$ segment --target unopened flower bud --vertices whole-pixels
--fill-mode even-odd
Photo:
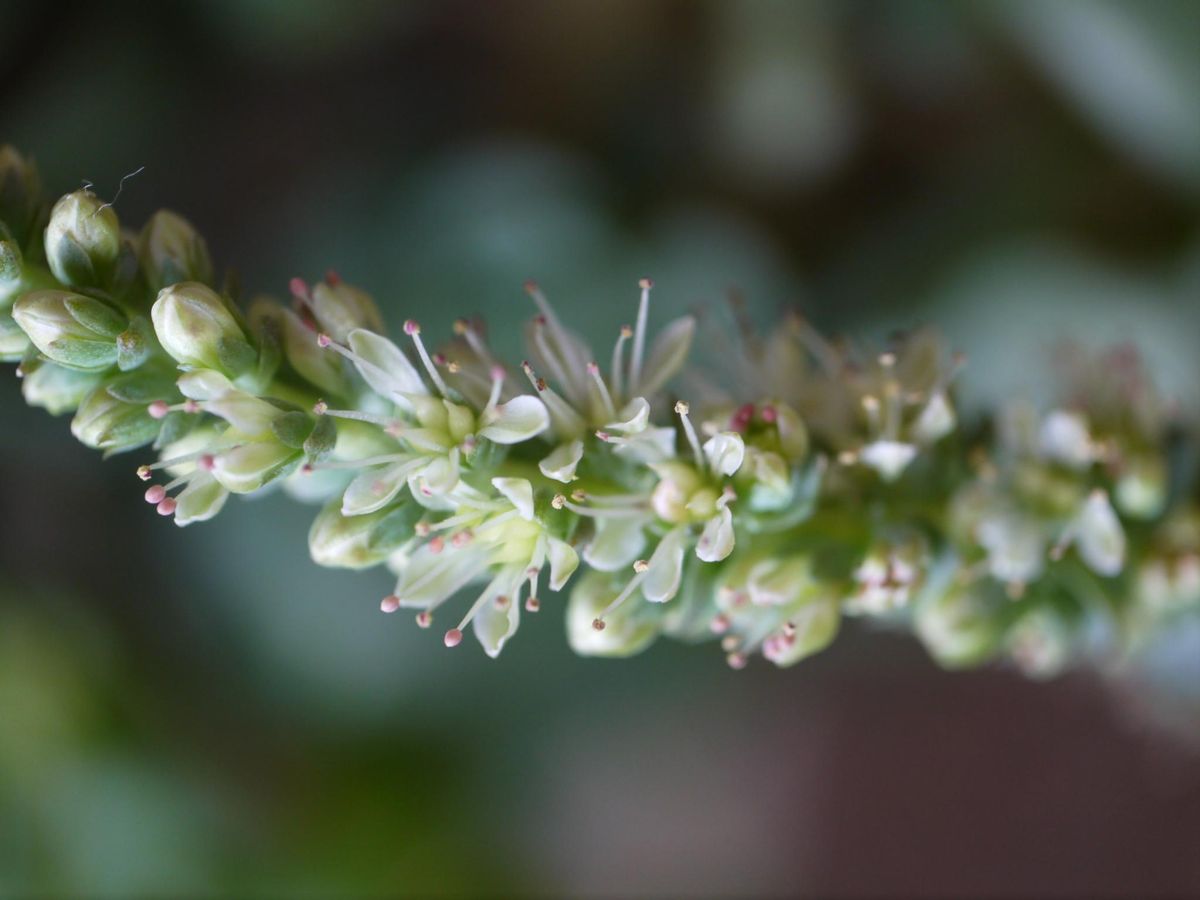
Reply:
[[[81,190],[64,196],[54,205],[45,234],[45,252],[50,269],[58,280],[68,285],[78,287],[105,285],[113,275],[121,249],[120,226],[114,210],[89,191]]]
[[[350,331],[360,327],[376,333],[383,333],[384,327],[380,313],[373,299],[363,291],[339,280],[335,283],[323,282],[316,285],[311,292],[310,305],[321,331],[328,334],[337,342],[344,344]]]
[[[0,310],[0,361],[11,362],[17,362],[21,360],[29,348],[29,338],[17,324],[9,312]]]
[[[135,448],[150,442],[158,435],[160,425],[148,413],[145,405],[118,400],[102,385],[92,390],[82,401],[71,424],[71,429],[76,438],[86,445],[95,449],[118,452]]]
[[[9,303],[5,302],[11,297],[11,292],[19,285],[22,269],[22,256],[17,242],[8,236],[8,232],[0,222],[0,304],[0,308],[6,308]]]
[[[356,569],[366,568],[385,560],[393,547],[387,542],[375,539],[377,526],[386,526],[385,521],[394,511],[386,509],[364,515],[344,516],[341,512],[341,502],[340,497],[323,509],[314,520],[309,533],[309,544],[310,554],[315,563],[323,566]]]
[[[96,371],[108,368],[118,360],[117,336],[129,326],[125,316],[104,301],[58,290],[40,290],[22,296],[14,306],[13,317],[36,347],[50,360],[71,368]]]
[[[213,266],[206,243],[191,224],[181,216],[168,210],[159,210],[148,221],[141,232],[138,249],[142,270],[149,287],[156,292],[173,284],[192,281],[211,284],[213,280]]]
[[[37,367],[23,378],[21,385],[23,395],[28,405],[45,408],[52,416],[75,410],[87,394],[97,386],[103,377],[100,373],[88,372],[65,368],[52,363],[45,363]]]
[[[0,149],[0,221],[6,225],[10,235],[17,245],[24,245],[36,218],[40,202],[41,188],[36,167],[32,161],[24,158],[11,145],[2,145]]]
[[[153,325],[159,341],[168,354],[182,365],[219,371],[231,377],[236,377],[249,371],[255,364],[256,354],[238,321],[225,301],[212,289],[198,282],[185,282],[167,287],[160,291],[151,311]]]

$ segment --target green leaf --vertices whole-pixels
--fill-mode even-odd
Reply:
[[[311,432],[303,445],[303,449],[310,461],[314,462],[319,460],[333,450],[337,439],[337,429],[333,418],[328,416],[320,416],[316,420]]]
[[[108,393],[115,398],[124,402],[143,405],[158,400],[166,400],[176,398],[177,392],[173,379],[158,372],[133,372],[114,378],[107,386]]]
[[[377,552],[388,552],[411,539],[415,534],[415,526],[425,511],[420,505],[409,500],[388,511],[371,530],[367,543],[370,550]]]
[[[243,374],[253,368],[256,362],[256,354],[253,348],[244,340],[221,337],[217,344],[218,359],[222,368],[226,371],[235,375]]]
[[[298,450],[303,448],[308,437],[314,429],[313,420],[309,415],[301,412],[289,412],[275,419],[271,426],[276,438],[287,447]]]
[[[161,422],[158,436],[154,443],[154,449],[158,450],[181,439],[191,432],[201,420],[201,416],[187,414],[181,411],[172,411]]]

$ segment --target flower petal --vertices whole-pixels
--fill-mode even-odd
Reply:
[[[684,546],[685,530],[677,527],[662,538],[649,561],[645,579],[642,584],[642,591],[647,600],[657,603],[665,602],[673,598],[677,592],[681,581],[684,556]]]
[[[652,395],[668,382],[683,366],[686,361],[695,331],[696,321],[692,316],[684,316],[670,323],[660,332],[651,349],[639,384],[634,388],[645,395]]]
[[[489,564],[486,549],[472,544],[460,549],[448,544],[437,553],[426,543],[408,559],[396,590],[401,606],[408,608],[430,609],[436,607],[483,574]]]
[[[583,557],[591,567],[600,571],[617,571],[626,568],[641,554],[646,542],[642,520],[635,518],[614,518],[597,519],[595,537],[584,550]]]
[[[553,537],[548,537],[548,556],[550,567],[549,584],[552,591],[559,591],[577,568],[579,564],[579,555],[572,546],[566,542]]]
[[[725,505],[706,524],[697,542],[696,556],[704,562],[717,562],[726,558],[733,551],[735,543],[732,514],[729,508]]]
[[[283,410],[263,400],[240,391],[233,390],[204,402],[204,410],[220,417],[226,421],[237,431],[247,436],[259,436],[270,433],[273,422],[284,414]]]
[[[725,431],[714,435],[705,442],[702,449],[711,469],[716,474],[727,476],[731,476],[736,473],[741,466],[745,455],[745,445],[741,436],[734,432]]]
[[[950,433],[956,425],[956,415],[944,392],[938,390],[930,399],[916,419],[912,429],[914,438],[921,444],[932,444]]]
[[[489,657],[497,658],[505,644],[518,629],[520,618],[520,605],[515,596],[506,596],[506,602],[500,607],[491,598],[483,604],[476,613],[472,621],[472,625],[475,636]]]
[[[348,485],[343,495],[341,511],[344,516],[362,515],[376,511],[390,503],[404,486],[409,475],[424,463],[423,458],[418,458],[365,469]]]
[[[577,582],[571,591],[567,606],[566,625],[569,645],[575,653],[586,656],[623,657],[638,653],[650,645],[658,635],[658,624],[642,603],[638,608],[629,600],[605,616],[605,629],[596,631],[592,623],[619,594],[621,587],[610,575],[592,570],[585,573]]]
[[[892,440],[880,439],[862,448],[858,455],[862,463],[873,469],[886,481],[892,481],[899,477],[916,456],[917,450],[915,445]]]
[[[788,618],[794,630],[787,636],[780,635],[773,641],[764,642],[764,656],[779,667],[789,666],[823,649],[830,644],[837,633],[840,625],[840,613],[837,603],[831,599],[823,598],[804,605]]]
[[[532,521],[534,517],[534,502],[532,486],[528,479],[507,477],[496,477],[491,479],[492,485],[512,503],[521,517],[528,521]]]
[[[425,395],[429,393],[418,371],[399,348],[390,340],[365,329],[355,329],[348,334],[348,345],[357,358],[353,360],[356,368],[370,387],[379,395],[394,402],[403,402],[398,395],[409,394]]]
[[[209,400],[235,390],[232,382],[219,372],[205,369],[193,371],[183,374],[177,381],[177,385],[185,397],[196,400]]]
[[[1086,565],[1099,575],[1113,577],[1119,574],[1124,566],[1126,551],[1126,539],[1123,529],[1106,492],[1097,489],[1090,494],[1081,511],[1077,523],[1076,539],[1078,552]]]
[[[433,457],[425,466],[416,473],[417,492],[427,497],[444,495],[453,489],[460,481],[459,452],[455,448],[446,456]]]
[[[568,483],[576,479],[575,470],[582,457],[584,448],[583,441],[575,440],[568,443],[560,445],[538,464],[542,474],[548,478],[564,483]]]
[[[298,452],[273,440],[249,442],[223,452],[216,457],[213,476],[229,490],[235,493],[247,493],[258,489],[270,481],[286,463],[300,456]]]
[[[618,420],[605,426],[605,430],[626,434],[633,434],[643,431],[646,427],[649,419],[650,405],[644,397],[633,397],[619,413]]]
[[[615,454],[641,463],[656,463],[672,459],[675,455],[676,429],[669,427],[650,427],[629,437],[615,448]]]
[[[181,527],[193,522],[204,521],[212,518],[220,511],[228,497],[229,492],[213,478],[211,474],[206,472],[198,472],[191,479],[187,486],[176,498],[175,523]]]
[[[1045,416],[1040,425],[1038,433],[1038,447],[1041,455],[1075,469],[1085,469],[1093,462],[1094,454],[1086,418],[1079,413],[1062,410],[1053,410]]]
[[[489,416],[489,420],[479,432],[482,436],[500,444],[514,444],[530,439],[545,430],[549,425],[549,416],[545,406],[539,399],[530,395],[520,395],[496,407]]]

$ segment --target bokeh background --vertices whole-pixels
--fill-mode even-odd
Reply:
[[[373,291],[393,322],[412,315],[436,332],[460,314],[483,314],[513,354],[532,275],[575,320],[606,333],[630,316],[640,275],[656,278],[655,316],[718,306],[735,290],[759,321],[794,303],[823,328],[866,335],[936,320],[972,358],[961,388],[968,404],[1045,388],[1056,339],[1137,340],[1162,385],[1195,411],[1200,376],[1200,5],[1184,0],[1013,2],[327,2],[288,0],[146,3],[0,0],[0,138],[34,154],[55,193],[90,179],[110,197],[122,175],[144,165],[117,204],[123,221],[138,224],[159,205],[185,212],[250,290],[283,293],[291,275],[315,279],[329,267]],[[309,511],[277,496],[232,504],[216,522],[177,531],[142,503],[128,457],[104,461],[69,438],[66,421],[23,407],[15,378],[0,389],[0,895],[201,896],[451,895],[950,897],[1200,896],[1200,622],[1183,620],[1138,666],[1032,683],[1005,667],[946,675],[911,640],[851,626],[830,651],[787,672],[760,665],[734,675],[714,649],[660,645],[628,662],[575,659],[564,645],[560,602],[549,602],[495,663],[469,647],[449,657],[437,638],[377,611],[388,577],[319,571],[305,555]]]

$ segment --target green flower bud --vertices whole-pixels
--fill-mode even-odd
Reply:
[[[58,280],[70,286],[83,287],[106,285],[113,277],[121,251],[121,237],[119,223],[114,210],[89,191],[81,190],[63,196],[53,207],[45,235],[45,251],[50,268]]]
[[[206,243],[190,223],[182,217],[168,210],[160,210],[153,215],[143,229],[139,238],[138,247],[142,269],[149,287],[156,292],[172,284],[190,281],[212,284],[214,275],[212,263]]]
[[[312,560],[322,566],[358,569],[370,567],[385,560],[393,547],[391,541],[377,539],[377,531],[385,526],[393,510],[386,509],[363,515],[343,516],[340,496],[324,508],[315,519],[309,532],[309,547]]]
[[[101,382],[103,376],[98,373],[65,368],[52,363],[44,363],[25,375],[22,381],[22,393],[29,406],[42,407],[53,415],[75,410],[87,394]]]
[[[0,361],[11,362],[19,362],[25,355],[29,347],[29,338],[8,311],[0,311]]]
[[[22,270],[22,256],[16,241],[7,237],[7,230],[0,223],[0,302],[7,296],[7,292],[19,283]]]
[[[159,293],[151,311],[154,328],[159,341],[168,354],[185,367],[215,369],[233,378],[246,373],[254,366],[257,356],[240,324],[225,301],[212,289],[198,282],[185,282],[165,288]]]
[[[108,368],[116,362],[118,356],[117,337],[129,326],[125,316],[104,301],[59,290],[39,290],[22,296],[14,306],[13,317],[41,353],[54,362],[71,368],[96,371]]]
[[[135,448],[153,441],[159,430],[159,423],[150,416],[145,405],[126,402],[113,396],[104,385],[97,387],[83,399],[71,424],[71,429],[76,438],[87,446],[111,452],[119,452]]]
[[[0,222],[6,225],[12,239],[19,245],[24,245],[33,226],[40,205],[41,187],[36,167],[32,161],[24,158],[11,145],[2,145],[0,149]]]
[[[319,283],[312,290],[309,304],[321,330],[337,341],[344,343],[350,331],[360,327],[376,333],[382,333],[384,329],[382,318],[374,301],[367,293],[346,283],[331,275],[326,282]]]

